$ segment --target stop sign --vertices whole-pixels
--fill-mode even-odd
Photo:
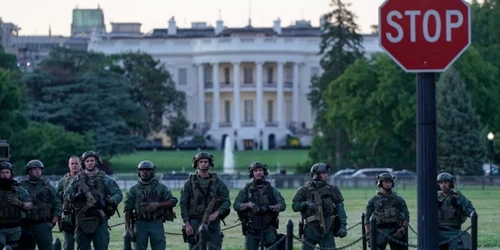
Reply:
[[[379,41],[382,48],[407,72],[442,72],[462,54],[471,43],[470,12],[469,4],[461,0],[387,0],[379,7]]]

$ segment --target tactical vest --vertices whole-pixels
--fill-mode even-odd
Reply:
[[[159,202],[165,202],[161,199],[161,195],[158,189],[158,180],[154,179],[149,184],[145,184],[139,183],[138,186],[139,194],[134,197],[136,197],[135,204],[135,209],[137,216],[137,220],[152,220],[159,219],[163,216],[165,212],[163,208],[159,208],[149,213],[145,213],[144,209],[148,203]]]
[[[395,224],[402,223],[404,219],[404,215],[402,213],[398,208],[398,203],[396,198],[397,198],[396,194],[392,193],[386,196],[380,193],[378,193],[375,200],[374,205],[375,211],[374,209],[374,214],[377,220],[377,225],[390,224]]]
[[[21,221],[22,209],[19,207],[8,203],[8,197],[10,196],[17,197],[19,188],[14,186],[11,191],[4,190],[0,190],[0,228],[8,228],[17,227],[21,225]]]
[[[104,172],[99,170],[97,174],[96,175],[91,177],[84,173],[84,171],[83,171],[78,174],[78,178],[81,180],[83,179],[86,185],[88,186],[91,193],[94,197],[96,201],[103,200],[104,200],[106,192],[104,179],[105,175],[105,173]],[[75,208],[77,211],[81,209],[85,204],[85,202],[74,202],[73,204]],[[79,188],[77,184],[77,190],[80,191],[80,186]]]
[[[65,197],[65,195],[70,185],[72,180],[74,177],[71,176],[70,173],[67,173],[64,177],[65,182],[64,183],[62,194],[62,197]],[[69,202],[65,199],[63,199],[63,211],[71,211],[71,203]]]
[[[51,200],[52,194],[50,190],[50,184],[48,180],[42,178],[36,185],[31,184],[29,180],[25,180],[20,183],[27,191],[33,201],[33,205],[32,209],[27,211],[26,220],[31,221],[44,221],[51,220],[53,215],[52,212],[52,205]]]
[[[244,189],[244,203],[251,202],[255,204],[260,207],[270,206],[278,204],[274,196],[272,187],[270,183],[266,181],[264,185],[260,187],[255,186],[253,183],[247,183]],[[260,214],[257,216],[262,217],[264,227],[265,226],[273,226],[277,229],[279,225],[278,216],[280,214],[269,209],[265,214]],[[248,221],[248,218],[255,216],[251,209],[248,209],[243,212],[239,212],[238,215],[242,220]]]
[[[336,193],[336,188],[328,184],[323,187],[319,188],[312,182],[308,182],[304,185],[307,191],[306,201],[310,201],[315,203],[314,195],[318,194],[321,199],[322,206],[326,232],[328,232],[338,224],[334,221],[339,221],[338,217],[338,210],[335,204],[343,202],[343,198],[340,194],[340,192]],[[301,216],[304,221],[312,227],[314,232],[316,236],[321,237],[325,236],[319,231],[321,220],[318,213],[311,213],[308,208],[301,211]]]
[[[466,221],[466,217],[451,204],[451,199],[454,195],[458,200],[461,194],[458,192],[454,192],[452,191],[450,195],[446,196],[440,191],[438,194],[438,222],[440,226],[451,226],[453,227],[460,226]]]
[[[201,219],[208,205],[211,201],[213,196],[217,195],[217,173],[211,173],[209,178],[209,182],[207,190],[203,190],[199,182],[200,177],[196,174],[191,174],[189,178],[191,189],[191,198],[189,202],[189,210],[188,214],[191,219]],[[216,211],[221,204],[216,204],[213,211]]]

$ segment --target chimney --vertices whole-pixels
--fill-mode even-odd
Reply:
[[[176,35],[177,31],[176,23],[174,17],[173,17],[169,20],[168,31],[168,35]]]
[[[215,34],[218,35],[224,30],[223,20],[220,20],[220,19],[216,21],[216,25]]]
[[[274,21],[274,24],[273,29],[278,35],[282,33],[281,26],[281,21],[279,17],[278,19]]]

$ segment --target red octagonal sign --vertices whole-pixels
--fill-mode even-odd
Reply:
[[[407,72],[441,72],[447,69],[467,48],[471,44],[470,11],[470,5],[462,0],[387,0],[379,7],[379,41],[382,48]]]

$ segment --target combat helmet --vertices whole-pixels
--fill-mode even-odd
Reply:
[[[209,167],[214,167],[214,157],[213,155],[206,152],[199,152],[193,157],[192,162],[192,168],[197,168],[197,162],[202,159],[207,159],[209,162]]]
[[[86,159],[90,157],[94,157],[96,160],[96,167],[101,164],[103,163],[101,158],[97,152],[93,151],[87,151],[83,153],[80,159],[80,164],[83,169],[85,169],[85,163],[84,163]]]
[[[248,172],[249,178],[253,178],[254,177],[253,172],[253,170],[260,168],[263,169],[264,173],[264,176],[268,176],[269,172],[268,170],[268,166],[265,164],[261,162],[254,162],[248,166]]]
[[[139,163],[137,167],[137,173],[139,178],[140,176],[140,170],[143,169],[151,169],[152,171],[152,175],[154,178],[156,167],[152,162],[148,160],[144,160]]]
[[[5,162],[0,162],[0,170],[6,169],[10,170],[12,177],[14,176],[14,167],[10,162],[4,161]]]
[[[44,167],[43,163],[39,160],[32,160],[30,161],[29,161],[25,167],[25,171],[27,175],[29,171],[29,170],[35,168],[41,168],[43,171]]]
[[[310,170],[310,174],[313,179],[317,179],[319,173],[326,173],[329,171],[330,167],[330,165],[329,164],[321,163],[317,163],[313,165]]]
[[[395,184],[395,176],[392,175],[392,174],[385,172],[380,174],[377,177],[377,186],[379,187],[383,187],[383,181],[389,180],[392,181],[392,187],[390,188],[393,188]]]
[[[437,180],[438,186],[440,181],[449,181],[450,183],[450,188],[454,188],[454,178],[450,173],[444,172],[442,173],[441,173],[437,176]]]

